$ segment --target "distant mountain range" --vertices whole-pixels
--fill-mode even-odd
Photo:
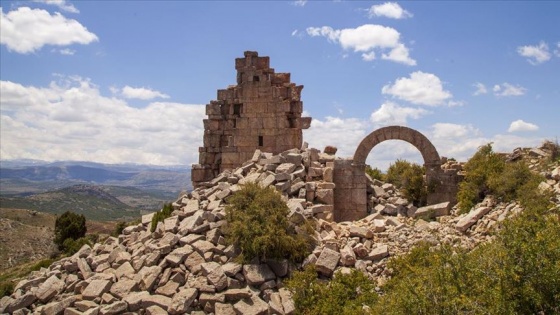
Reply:
[[[61,213],[68,210],[83,214],[92,219],[101,220],[112,220],[139,217],[142,212],[158,210],[163,202],[175,200],[181,191],[188,191],[192,189],[190,178],[190,166],[160,166],[125,164],[111,165],[87,162],[61,162],[49,163],[31,160],[20,161],[0,161],[0,207],[28,209],[52,213]]]

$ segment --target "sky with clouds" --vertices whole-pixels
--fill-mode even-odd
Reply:
[[[0,10],[0,159],[76,160],[109,163],[135,163],[161,165],[196,163],[203,133],[204,105],[217,98],[216,91],[236,82],[234,59],[242,57],[245,50],[258,51],[260,56],[270,56],[271,66],[278,72],[291,72],[292,82],[306,86],[302,93],[305,113],[313,118],[312,127],[304,132],[304,138],[312,147],[337,146],[341,157],[351,157],[360,141],[377,128],[389,125],[405,125],[418,130],[431,139],[441,155],[466,160],[482,145],[492,141],[497,151],[510,151],[519,146],[536,146],[546,139],[556,141],[560,133],[560,2],[554,1],[369,2],[365,1],[103,1],[3,1]],[[401,141],[387,141],[373,148],[367,163],[383,169],[399,157],[421,163],[421,155],[413,146]]]

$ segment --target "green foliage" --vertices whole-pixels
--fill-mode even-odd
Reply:
[[[479,202],[487,195],[491,194],[500,200],[504,201],[521,200],[527,201],[532,200],[542,200],[533,196],[528,196],[527,193],[532,194],[537,190],[538,183],[543,180],[540,176],[532,172],[525,163],[521,161],[510,163],[506,163],[503,157],[493,152],[490,143],[480,148],[476,154],[465,164],[466,175],[464,181],[460,183],[458,195],[459,208],[462,213],[468,212],[475,204]]]
[[[297,271],[293,273],[291,278],[286,281],[286,285],[293,295],[294,301],[297,307],[297,314],[315,315],[343,314],[364,314],[363,306],[375,304],[378,298],[377,294],[374,289],[375,285],[360,271],[354,269],[348,274],[337,272],[330,282],[319,280],[314,265],[309,265],[302,271]]]
[[[128,225],[127,223],[123,221],[118,221],[116,225],[114,230],[111,235],[115,237],[119,237],[118,236],[123,233],[122,232]]]
[[[150,231],[152,232],[156,229],[158,222],[163,222],[165,219],[170,217],[173,211],[172,203],[165,203],[163,206],[162,210],[159,211],[155,213],[152,219]]]
[[[36,271],[41,269],[42,268],[46,268],[50,266],[55,260],[56,259],[44,259],[32,265],[30,269],[32,270],[30,271]]]
[[[560,314],[560,223],[560,211],[558,207],[552,208],[548,200],[550,196],[539,192],[537,188],[538,180],[533,177],[515,192],[524,208],[522,212],[505,223],[502,230],[498,233],[494,242],[480,246],[471,252],[445,245],[437,249],[424,245],[415,248],[408,254],[391,260],[390,266],[394,271],[393,276],[384,288],[385,294],[373,308],[374,313],[395,314]]]
[[[67,211],[61,215],[56,218],[55,225],[55,237],[54,241],[60,250],[65,250],[64,242],[68,239],[76,240],[85,236],[87,230],[86,225],[86,220],[84,215],[79,215],[73,212]]]
[[[67,238],[63,243],[63,248],[64,252],[68,255],[72,255],[80,250],[81,247],[86,244],[91,246],[92,244],[89,238],[87,237],[83,237],[76,240],[75,240],[71,238]]]
[[[12,294],[14,289],[14,284],[10,281],[3,281],[1,282],[0,283],[0,298],[6,296],[8,296]]]
[[[365,172],[373,179],[376,179],[381,181],[385,181],[386,179],[386,178],[385,174],[381,173],[383,172],[377,168],[372,168],[371,166],[367,165],[366,164],[366,168]]]
[[[403,160],[397,160],[395,164],[391,164],[387,172],[386,178],[387,182],[391,183],[404,191],[404,196],[416,206],[422,206],[426,205],[428,190],[425,182],[424,181],[424,169],[422,166]]]
[[[310,236],[313,231],[312,227],[306,222],[299,226],[293,224],[288,220],[289,209],[279,193],[272,187],[263,188],[255,183],[248,183],[227,200],[229,204],[226,207],[226,215],[227,225],[224,229],[227,244],[232,244],[241,251],[238,260],[247,262],[255,258],[263,259],[275,259],[286,258],[292,261],[302,261],[309,253],[313,244]]]

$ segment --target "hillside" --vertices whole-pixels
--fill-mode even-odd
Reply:
[[[179,192],[191,189],[190,174],[190,168],[186,166],[164,167],[155,166],[122,164],[110,165],[87,162],[62,162],[48,163],[37,161],[33,163],[29,161],[0,161],[0,196],[23,196],[53,190],[78,184],[103,185],[133,187],[164,196],[168,199],[175,198]]]
[[[21,309],[40,313],[59,313],[63,310],[77,314],[134,312],[156,314],[293,314],[297,311],[312,314],[406,314],[410,313],[441,314],[510,314],[557,313],[560,299],[560,233],[557,214],[560,203],[560,162],[543,150],[522,150],[507,156],[509,160],[527,161],[529,165],[512,163],[492,175],[515,183],[512,191],[526,197],[517,201],[487,194],[465,213],[447,203],[415,208],[393,184],[368,179],[368,194],[376,204],[371,215],[356,221],[332,222],[327,203],[332,186],[327,165],[335,156],[327,153],[314,155],[294,149],[275,156],[260,153],[236,170],[223,173],[202,187],[182,196],[173,203],[174,212],[151,232],[152,214],[144,215],[141,223],[125,228],[119,237],[109,238],[102,244],[82,247],[75,255],[63,259],[15,284],[16,293],[0,299],[0,311],[12,312]],[[233,195],[249,182],[256,182],[255,186],[280,192],[286,203],[287,219],[294,224],[310,223],[311,231],[297,226],[292,228],[298,234],[313,238],[314,243],[309,253],[300,248],[306,258],[300,263],[263,256],[239,262],[240,248],[228,238],[228,206]],[[261,216],[250,224],[251,232],[264,233],[259,242],[275,243],[276,238],[263,232],[268,201],[260,200],[248,212]],[[540,171],[542,177],[530,172],[527,182],[516,182],[520,178],[502,170],[526,172],[529,168]],[[482,152],[476,156],[482,160],[487,156],[505,163],[500,154]],[[461,169],[472,170],[473,165],[449,162]],[[487,167],[489,163],[480,163],[476,166]]]
[[[53,244],[54,234],[54,228],[56,216],[52,214],[20,209],[14,209],[0,208],[0,272],[8,268],[29,262],[48,258],[57,250]],[[109,234],[114,230],[115,222],[101,222],[90,220],[86,222],[88,234]]]
[[[77,185],[56,190],[32,195],[24,197],[0,197],[0,208],[7,208],[26,209],[55,214],[61,214],[67,211],[72,211],[79,214],[83,214],[87,219],[103,221],[130,220],[139,217],[142,213],[140,209],[123,202],[117,197],[111,194],[109,191],[120,192],[123,199],[129,198],[131,191],[133,195],[144,195],[144,203],[149,195],[136,189],[116,188],[107,188],[89,185]],[[158,209],[160,201],[152,196],[147,202],[153,205],[152,210]],[[146,209],[147,205],[142,202],[142,206]]]

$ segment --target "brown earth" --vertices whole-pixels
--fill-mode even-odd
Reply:
[[[6,208],[0,208],[0,272],[12,267],[25,263],[48,258],[57,253],[56,246],[53,244],[56,215],[31,210]],[[115,227],[116,222],[102,222],[89,220],[86,222],[87,230],[87,234],[97,234],[102,236],[104,234],[111,234]]]

